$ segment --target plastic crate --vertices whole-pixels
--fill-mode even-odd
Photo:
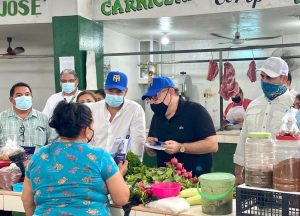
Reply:
[[[241,185],[236,188],[236,215],[241,216],[270,216],[300,216],[300,193],[294,193],[286,192],[270,189],[251,187]]]

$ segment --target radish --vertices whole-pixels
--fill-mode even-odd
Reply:
[[[188,177],[188,173],[183,173],[182,176],[186,179],[190,178]]]
[[[192,178],[193,183],[198,183],[198,178],[196,176]]]
[[[143,191],[145,191],[145,187],[143,182],[142,181],[138,183],[139,188]]]
[[[182,171],[183,169],[183,164],[181,163],[177,163],[176,166],[177,169]]]
[[[186,169],[182,168],[184,169],[181,170],[182,174],[187,172]]]
[[[178,162],[177,158],[173,157],[170,162],[172,163],[170,164],[177,165],[178,163]]]
[[[147,189],[146,191],[149,196],[152,196],[153,193],[151,189]]]
[[[181,175],[181,171],[179,170],[175,170],[175,172],[177,175]]]

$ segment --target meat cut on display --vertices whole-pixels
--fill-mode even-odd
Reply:
[[[256,75],[256,64],[254,60],[253,59],[249,65],[249,68],[247,72],[247,76],[248,76],[251,82],[255,82],[257,80]]]
[[[218,63],[214,60],[210,60],[209,63],[207,78],[208,81],[213,81],[217,75],[218,75],[219,71]]]
[[[219,90],[219,94],[223,97],[224,100],[228,100],[231,98],[236,96],[239,92],[239,86],[235,78],[235,70],[232,64],[228,62],[225,62],[224,65],[224,73],[222,77],[221,85]]]

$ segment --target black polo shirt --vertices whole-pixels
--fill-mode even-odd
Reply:
[[[149,133],[149,137],[157,137],[159,141],[163,141],[172,140],[176,141],[180,143],[186,143],[187,146],[189,143],[205,139],[205,138],[216,134],[214,127],[213,122],[209,114],[205,108],[201,105],[197,103],[183,100],[184,99],[180,98],[177,110],[174,116],[169,120],[163,116],[161,116],[154,114],[152,119],[150,128]],[[176,157],[180,162],[184,163],[184,166],[187,171],[193,171],[193,176],[196,175],[198,176],[204,173],[210,172],[212,165],[212,153],[204,154],[196,154],[178,153],[171,155],[168,154],[163,151],[157,151],[157,166],[165,166],[165,162],[169,161],[172,157]]]

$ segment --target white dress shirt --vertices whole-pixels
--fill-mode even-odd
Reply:
[[[66,100],[66,102],[76,102],[77,95],[82,91],[78,90],[77,90],[75,94],[70,96],[66,96],[61,92],[54,94],[49,97],[43,110],[42,113],[46,115],[49,120],[52,117],[53,113],[54,110],[58,103],[63,100]]]
[[[295,90],[293,88],[292,90],[291,88],[290,93],[296,97],[299,93]]]
[[[244,122],[241,132],[239,142],[238,142],[234,156],[234,163],[244,167],[245,162],[244,158],[245,150],[245,144],[247,137],[248,133],[253,132],[268,132],[272,134],[274,139],[276,135],[278,135],[282,123],[282,119],[285,113],[292,105],[295,97],[287,90],[283,95],[279,96],[272,101],[268,101],[265,96],[261,96],[256,99],[250,103],[248,107],[246,112],[246,116]]]
[[[116,114],[112,121],[110,123],[111,113],[107,110],[105,101],[103,100],[93,104],[89,106],[91,109],[93,114],[94,124],[95,131],[93,140],[91,144],[95,146],[100,147],[104,149],[110,153],[115,153],[117,147],[113,146],[115,139],[129,135],[131,140],[130,150],[141,157],[143,156],[144,144],[146,136],[145,133],[145,114],[143,108],[137,103],[128,99],[124,99],[124,103],[122,107]]]

